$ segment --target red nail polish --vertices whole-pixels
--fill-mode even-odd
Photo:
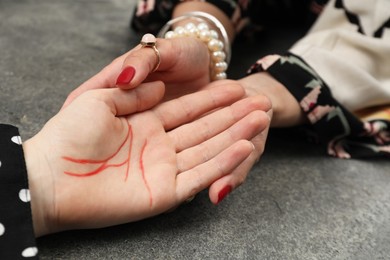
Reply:
[[[131,66],[124,68],[117,78],[116,85],[125,85],[130,83],[133,78],[135,74],[135,68]]]
[[[232,190],[232,186],[228,185],[224,187],[218,194],[218,200],[217,204],[221,202],[231,191]]]

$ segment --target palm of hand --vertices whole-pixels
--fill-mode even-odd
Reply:
[[[57,136],[68,136],[68,138],[57,142],[58,151],[66,151],[70,143],[72,148],[67,154],[59,154],[54,156],[61,157],[60,169],[56,171],[54,178],[58,180],[56,187],[56,196],[59,201],[56,209],[58,214],[75,214],[75,204],[79,203],[84,209],[79,211],[78,216],[64,215],[58,216],[59,219],[66,219],[70,223],[60,223],[66,226],[74,226],[73,219],[80,225],[90,227],[97,227],[133,221],[163,212],[178,204],[180,199],[176,193],[176,176],[178,172],[176,158],[176,149],[173,142],[166,132],[159,118],[151,111],[120,118],[114,116],[109,109],[97,111],[95,106],[93,110],[78,114],[80,118],[74,121],[89,122],[79,131],[77,136],[63,134],[70,131],[73,125],[69,125],[69,129],[63,128]],[[65,203],[60,202],[63,197]],[[88,119],[83,115],[89,115]]]
[[[133,221],[158,214],[178,205],[232,171],[253,151],[252,144],[241,139],[249,139],[256,135],[262,122],[258,104],[255,100],[241,100],[230,106],[193,121],[201,115],[232,103],[240,99],[244,93],[238,85],[215,87],[170,101],[161,104],[152,110],[136,113],[144,110],[158,102],[153,96],[158,90],[157,85],[150,83],[132,91],[124,92],[118,89],[97,90],[105,100],[109,93],[114,93],[121,104],[86,98],[84,94],[50,121],[35,139],[36,146],[46,151],[45,155],[49,165],[51,176],[43,179],[49,182],[46,197],[53,199],[49,203],[54,225],[51,230],[57,231],[65,229],[101,227]],[[140,100],[149,105],[134,108],[135,100]],[[133,96],[133,102],[128,98]]]

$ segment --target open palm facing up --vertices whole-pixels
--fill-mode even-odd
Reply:
[[[132,90],[127,91],[116,88],[92,90],[82,94],[50,120],[38,134],[23,144],[29,178],[34,226],[37,236],[69,229],[96,228],[134,221],[159,214],[179,205],[186,200],[211,185],[214,181],[228,175],[250,155],[254,148],[250,140],[268,126],[269,119],[265,112],[261,111],[261,102],[256,97],[244,98],[245,92],[241,86],[233,82],[161,103],[155,106],[164,95],[164,85],[160,82],[151,82]]]

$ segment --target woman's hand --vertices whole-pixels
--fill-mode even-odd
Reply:
[[[96,228],[134,221],[159,214],[179,205],[216,181],[230,175],[243,161],[252,156],[253,144],[249,141],[268,127],[269,119],[263,110],[261,97],[244,98],[245,93],[240,85],[232,81],[227,81],[221,86],[212,86],[205,90],[164,102],[153,108],[163,96],[164,92],[163,82],[146,83],[136,89],[125,91],[117,88],[88,91],[81,95],[49,121],[39,133],[24,144],[26,163],[29,177],[34,226],[37,236],[68,229],[89,228]],[[211,201],[216,202],[218,193],[210,193]]]
[[[110,64],[97,74],[70,93],[63,107],[67,106],[71,102],[78,96],[87,90],[118,87],[124,89],[131,89],[139,86],[142,82],[146,82],[160,80],[166,84],[166,99],[180,96],[188,93],[192,93],[200,89],[210,82],[210,74],[209,69],[210,59],[207,47],[204,43],[197,39],[189,37],[172,39],[157,39],[157,47],[160,53],[161,59],[161,63],[156,72],[152,72],[157,63],[157,57],[154,51],[150,48],[141,48],[140,44],[127,53],[117,58]],[[118,78],[122,79],[118,83]]]
[[[237,167],[229,174],[215,181],[209,188],[209,193],[211,201],[216,204],[223,200],[225,196],[242,184],[245,180],[254,164],[259,161],[264,151],[270,125],[273,114],[273,107],[270,98],[262,92],[257,90],[262,87],[265,87],[261,84],[270,83],[263,81],[251,81],[249,82],[244,78],[238,81],[224,80],[216,81],[208,85],[207,88],[214,87],[221,88],[225,88],[233,83],[241,85],[245,91],[244,99],[250,97],[258,102],[259,109],[265,112],[268,118],[267,125],[255,136],[251,140],[255,148],[253,152]]]

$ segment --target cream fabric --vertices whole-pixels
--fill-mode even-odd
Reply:
[[[353,111],[372,106],[390,104],[390,28],[384,28],[382,37],[374,37],[374,33],[390,20],[390,0],[344,0],[340,2],[346,7],[341,9],[335,7],[336,0],[331,0],[328,4],[319,18],[307,35],[293,46],[290,51],[301,57],[316,70],[331,89],[334,97],[349,110]],[[358,23],[349,22],[347,12],[358,18]],[[359,25],[359,23],[363,33],[358,32]]]

